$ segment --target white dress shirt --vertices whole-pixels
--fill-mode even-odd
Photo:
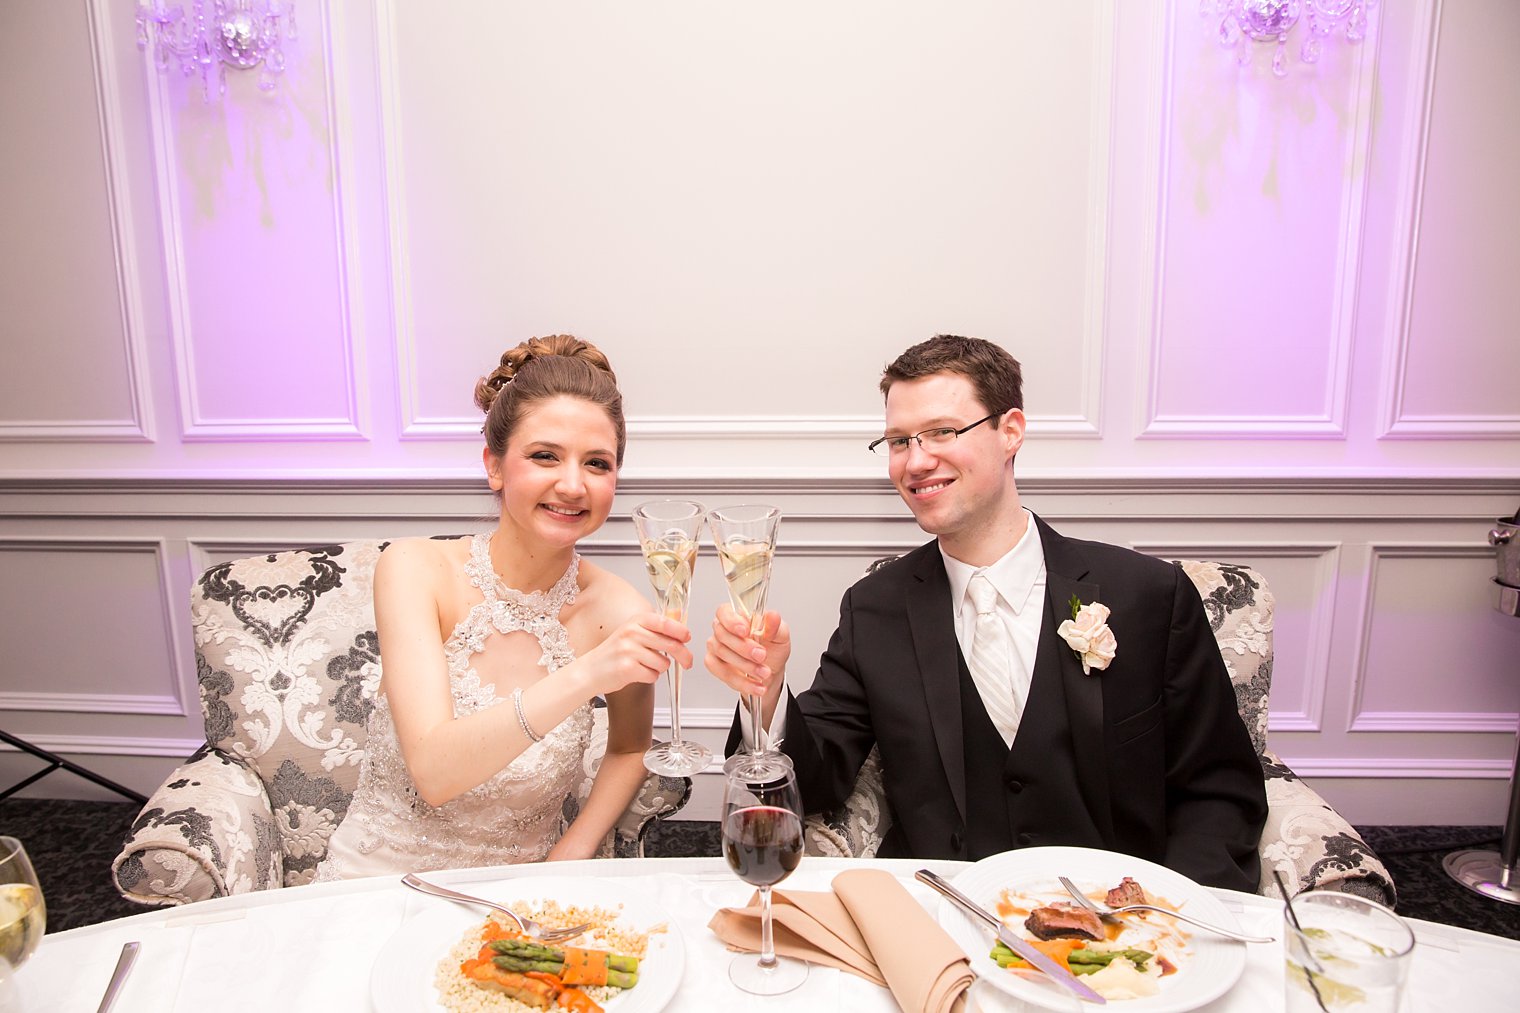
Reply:
[[[951,601],[956,603],[954,629],[963,658],[971,658],[977,611],[967,590],[973,574],[983,571],[998,591],[997,611],[1007,626],[1016,654],[1008,668],[1008,692],[1020,701],[1027,701],[1043,622],[1047,573],[1041,539],[1032,515],[1026,508],[1026,531],[1013,548],[989,567],[979,568],[958,560],[940,549],[951,590]],[[783,691],[761,748],[783,738],[787,706],[787,694]],[[747,708],[740,706],[740,718],[744,744],[750,742],[752,726]]]
[[[951,601],[958,603],[955,618],[955,632],[963,657],[969,660],[973,653],[977,612],[968,588],[974,574],[983,573],[999,593],[995,611],[1006,627],[1015,652],[1003,672],[1009,683],[1000,692],[1023,704],[1028,698],[1043,619],[1047,574],[1040,535],[1032,517],[1026,509],[1026,531],[1017,544],[993,564],[979,568],[958,560],[940,549],[951,588]]]

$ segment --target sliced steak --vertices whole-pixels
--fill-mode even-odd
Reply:
[[[1093,940],[1103,940],[1106,936],[1099,917],[1087,909],[1061,902],[1052,905],[1034,909],[1025,921],[1025,928],[1038,939],[1047,940],[1062,938],[1079,938]]]
[[[1121,907],[1133,904],[1140,904],[1147,903],[1144,891],[1140,884],[1126,875],[1120,884],[1107,892],[1106,901],[1110,907]]]

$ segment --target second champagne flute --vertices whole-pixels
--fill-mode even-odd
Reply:
[[[658,606],[664,617],[686,623],[692,577],[705,510],[701,503],[682,500],[662,500],[643,504],[634,509],[633,516],[650,580],[658,599]],[[703,770],[712,758],[712,751],[699,743],[683,739],[680,725],[681,669],[671,658],[668,673],[670,704],[671,741],[654,743],[644,754],[645,767],[656,773],[672,776],[688,776]]]
[[[756,636],[761,632],[772,568],[777,530],[781,516],[780,508],[772,506],[753,504],[714,509],[708,516],[733,609],[750,623],[751,635]],[[749,753],[755,755],[761,754],[761,698],[749,695],[746,699],[752,729]]]

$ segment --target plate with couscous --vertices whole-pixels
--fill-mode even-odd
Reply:
[[[470,894],[501,903],[551,929],[589,922],[592,927],[578,936],[547,945],[520,935],[507,917],[440,899],[407,920],[383,947],[371,975],[371,1004],[376,1013],[530,1013],[537,1010],[570,1010],[579,1013],[654,1013],[666,1005],[679,986],[684,965],[684,941],[666,911],[636,889],[614,881],[529,877],[467,885]]]

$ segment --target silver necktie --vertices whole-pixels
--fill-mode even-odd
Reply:
[[[1021,704],[1015,693],[1011,671],[1015,660],[1015,651],[1011,636],[997,609],[998,593],[985,574],[978,572],[970,580],[968,591],[976,611],[972,648],[968,667],[988,715],[1007,745],[1011,746],[1018,727]]]

